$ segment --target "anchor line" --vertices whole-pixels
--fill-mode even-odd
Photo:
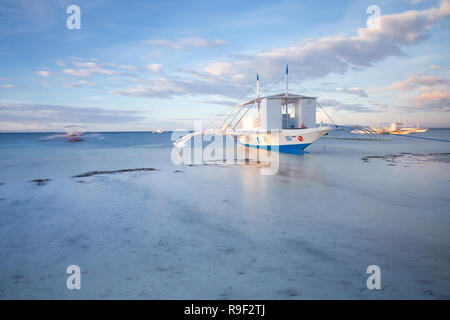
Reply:
[[[433,138],[422,137],[407,135],[397,135],[395,136],[403,137],[412,138],[428,140],[443,142],[445,142],[450,143],[450,140],[439,139]]]
[[[316,100],[316,102],[325,114],[332,122],[337,128],[338,126],[335,122],[329,115],[325,110],[322,105],[321,105],[319,101]]]
[[[218,128],[222,128],[227,121],[235,111],[232,107],[232,109],[231,112],[226,116],[228,117],[226,117]]]
[[[217,128],[221,128],[226,122],[233,114],[235,111],[233,106],[230,112],[227,116],[222,122],[220,126]],[[238,99],[239,102],[241,100],[250,93],[255,87],[255,85],[253,85],[250,89],[239,98]]]
[[[246,105],[247,104],[242,104],[238,111],[234,116],[232,120],[228,123],[227,128],[231,127],[231,126],[233,122],[240,113],[242,110]],[[234,127],[237,125],[233,126],[233,130],[234,128]]]
[[[316,102],[322,110],[324,113],[328,118],[335,126],[335,127],[339,127],[338,126],[336,123],[326,111],[322,105],[321,105],[319,101],[316,100]],[[309,90],[305,88],[301,85],[300,84],[296,79],[292,77],[292,74],[290,77],[293,82],[306,92],[312,95],[313,93],[309,91]]]
[[[270,92],[271,89],[277,84],[285,78],[286,77],[281,77],[280,79],[274,82],[273,82],[271,86],[267,88],[266,92]]]
[[[373,136],[378,135],[371,128],[367,128],[361,127],[358,125],[353,124],[351,129],[350,130],[346,128],[344,127],[346,126],[338,126],[322,105],[321,105],[319,101],[317,101],[317,103],[324,113],[331,121],[335,126],[340,128],[350,133],[351,134],[352,129],[358,129],[369,135]],[[291,78],[294,82],[296,84],[305,91],[309,93],[309,94],[313,94],[307,89],[302,86],[301,85],[296,79],[291,77]]]

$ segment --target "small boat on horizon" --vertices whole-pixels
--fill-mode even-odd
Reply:
[[[80,142],[89,139],[103,140],[105,138],[99,134],[95,133],[86,133],[83,126],[76,125],[69,125],[64,127],[65,134],[56,134],[42,137],[38,140],[43,141],[47,141],[63,139],[67,142]]]
[[[70,126],[65,126],[66,136],[67,138],[67,142],[76,142],[83,141],[82,135],[83,137],[84,133],[84,128],[80,126],[74,125],[68,125]]]
[[[389,134],[402,135],[406,135],[412,133],[421,133],[426,132],[430,129],[424,128],[420,128],[419,125],[419,121],[417,121],[417,124],[415,128],[411,127],[407,127],[405,122],[403,123],[398,122],[392,123],[388,129],[384,129],[380,130],[381,134]],[[376,131],[378,130],[374,128],[375,132]]]
[[[355,129],[350,132],[354,133],[367,134],[368,132],[369,131],[380,135],[384,134],[405,135],[412,133],[423,133],[428,131],[430,129],[424,128],[420,128],[419,123],[417,120],[417,124],[415,128],[411,127],[406,127],[405,123],[398,122],[390,123],[392,124],[388,127],[371,127],[369,130]]]

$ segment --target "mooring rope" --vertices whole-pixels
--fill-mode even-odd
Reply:
[[[243,115],[241,117],[236,123],[233,127],[234,130],[235,128],[245,116],[252,107],[253,107],[254,103],[254,101],[247,109]]]
[[[435,141],[444,142],[450,143],[450,140],[439,139],[433,138],[422,137],[407,135],[395,135],[401,137],[414,138],[418,139],[431,140]]]
[[[229,118],[233,115],[236,110],[233,108],[237,106],[235,105],[233,105],[231,111],[224,120],[222,120],[220,119],[215,122],[220,121],[221,123],[221,124],[218,128],[224,127],[223,126]],[[249,94],[257,86],[253,85],[248,91],[236,100],[236,101],[240,101],[241,100]]]
[[[329,120],[333,123],[335,127],[339,127],[338,126],[336,123],[326,111],[324,108],[316,98],[316,102],[322,110]],[[296,79],[291,76],[289,78],[298,86],[307,93],[314,95],[312,92],[302,86]]]

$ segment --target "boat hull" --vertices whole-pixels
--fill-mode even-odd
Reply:
[[[239,141],[243,146],[287,153],[293,153],[297,154],[302,153],[305,148],[328,133],[332,128],[320,128],[302,129],[284,129],[273,132],[254,132],[240,137]]]
[[[304,149],[310,145],[311,144],[304,144],[286,145],[282,145],[276,146],[270,145],[266,146],[262,145],[253,145],[243,144],[244,146],[249,147],[261,149],[265,149],[271,151],[275,151],[285,153],[290,153],[295,154],[302,153]]]

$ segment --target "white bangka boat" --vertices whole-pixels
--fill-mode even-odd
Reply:
[[[428,131],[428,129],[426,128],[420,128],[419,124],[418,120],[417,123],[416,128],[406,126],[406,123],[402,123],[398,122],[391,123],[389,127],[373,127],[369,129],[356,129],[350,132],[354,133],[358,133],[362,134],[373,133],[381,135],[382,134],[383,134],[406,135],[412,133],[423,133]]]
[[[91,139],[102,140],[105,138],[99,134],[95,133],[86,133],[85,128],[79,125],[69,125],[64,127],[64,130],[67,132],[64,134],[57,134],[46,136],[39,138],[40,141],[46,141],[63,139],[69,142],[78,142],[83,141],[87,139]]]
[[[286,92],[278,94],[260,97],[260,86],[259,75],[257,75],[257,97],[234,107],[232,111],[219,128],[192,132],[182,137],[173,143],[176,148],[182,149],[195,135],[225,135],[232,136],[245,146],[250,147],[262,148],[275,151],[291,153],[301,153],[307,147],[333,129],[329,126],[316,126],[316,97],[288,93],[288,69],[286,66]],[[250,116],[250,110],[253,110],[254,116]]]
[[[70,126],[65,126],[65,129],[68,143],[69,142],[76,142],[84,140],[82,138],[82,137],[84,134],[84,128],[80,126],[76,125],[68,125]]]

